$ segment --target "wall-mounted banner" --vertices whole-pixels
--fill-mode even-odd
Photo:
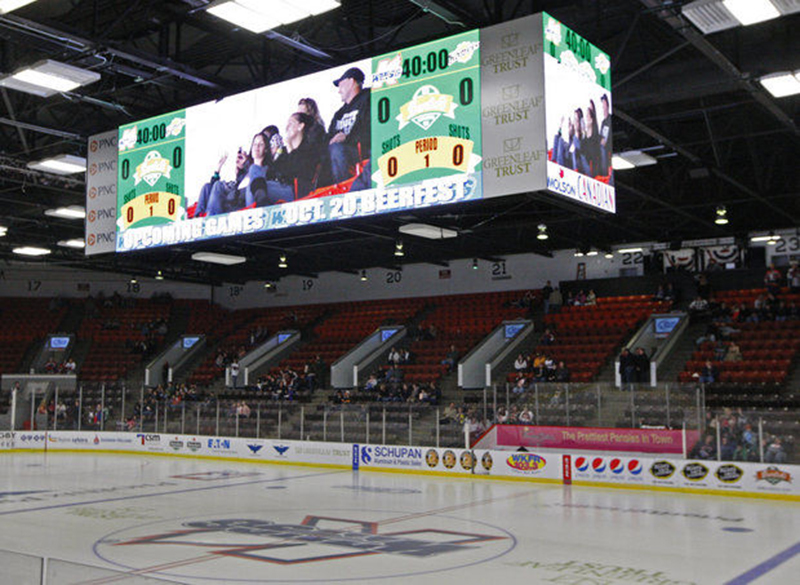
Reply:
[[[117,130],[107,132],[91,136],[88,141],[87,153],[85,241],[85,255],[93,255],[115,251],[117,206]]]

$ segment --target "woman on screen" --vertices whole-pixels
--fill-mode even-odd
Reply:
[[[216,181],[211,190],[206,211],[209,216],[236,211],[245,207],[255,198],[253,191],[256,185],[263,183],[272,160],[267,137],[259,132],[253,137],[249,154],[240,147],[237,157],[237,175],[236,182]]]
[[[325,135],[326,133],[324,121],[320,113],[317,102],[313,98],[308,97],[304,98],[301,98],[298,103],[298,111],[307,114],[313,118],[316,122],[310,131],[310,136],[314,136],[316,139],[316,134]]]
[[[586,127],[585,135],[583,140],[580,164],[580,171],[587,176],[593,177],[602,174],[600,171],[601,166],[600,137],[598,126],[596,108],[593,100],[590,100],[586,113],[585,123]]]
[[[309,130],[317,123],[310,115],[297,111],[289,117],[285,131],[285,142],[287,153],[279,157],[270,168],[266,180],[261,179],[255,182],[252,189],[253,201],[248,201],[247,205],[253,204],[257,207],[292,201],[309,193],[314,185],[315,178],[318,174],[322,158],[324,143],[315,138]]]

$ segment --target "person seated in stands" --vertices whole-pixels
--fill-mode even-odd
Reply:
[[[549,404],[551,406],[557,406],[561,404],[561,390],[557,388],[551,397]]]
[[[689,311],[692,319],[700,319],[708,316],[710,306],[708,300],[698,295],[689,305]]]
[[[573,300],[573,305],[576,306],[584,306],[586,303],[586,295],[584,291],[580,290],[575,296]]]
[[[534,382],[544,382],[546,379],[546,370],[545,368],[546,358],[541,352],[537,352],[536,356],[533,363],[533,378]]]
[[[774,295],[778,295],[780,292],[780,286],[782,278],[782,273],[777,269],[773,263],[771,263],[766,272],[764,278],[764,283],[768,292]]]
[[[575,298],[572,292],[573,291],[567,291],[565,300],[564,301],[565,306],[571,307],[570,306],[575,306]]]
[[[718,339],[714,346],[714,359],[717,361],[723,361],[727,353],[727,345],[722,339]]]
[[[400,350],[401,364],[409,364],[413,363],[413,356],[411,352],[410,352],[408,348],[403,348]]]
[[[710,360],[706,360],[705,364],[699,374],[699,382],[703,384],[712,384],[716,382],[718,376],[716,368]]]
[[[549,382],[555,381],[557,366],[556,362],[551,356],[547,355],[545,361],[545,380]]]
[[[68,358],[64,364],[64,367],[65,373],[70,374],[75,373],[76,369],[77,368],[76,363],[72,357]]]
[[[525,377],[520,377],[516,382],[512,390],[515,395],[524,394],[527,390],[527,381]]]
[[[449,424],[456,421],[457,416],[458,412],[453,401],[444,409],[440,422],[440,423],[445,424]]]
[[[786,321],[789,317],[789,313],[787,304],[782,300],[780,300],[775,311],[774,318],[776,322],[781,322]]]
[[[694,458],[705,460],[711,460],[716,458],[716,448],[714,444],[714,437],[711,435],[707,435],[702,443],[697,449],[696,457]]]
[[[591,288],[586,296],[585,305],[590,306],[595,306],[597,303],[597,297],[595,291]]]
[[[399,351],[394,347],[392,347],[388,355],[388,363],[392,365],[396,365],[401,363],[401,356]]]
[[[731,341],[728,346],[724,357],[724,361],[729,362],[737,362],[742,361],[743,358],[740,347],[734,342],[736,341]]]
[[[236,416],[241,417],[247,418],[251,415],[251,410],[245,401],[241,401],[236,408]]]
[[[732,319],[732,312],[725,302],[721,302],[720,304],[712,308],[711,313],[712,319],[717,322],[730,322]]]
[[[547,327],[544,332],[540,338],[539,343],[547,346],[555,344],[555,336],[553,332]]]
[[[715,342],[720,336],[719,329],[715,323],[709,323],[703,335],[702,335],[696,339],[695,343],[698,347],[707,342]]]
[[[563,296],[559,288],[555,287],[550,294],[549,299],[549,313],[558,313],[563,305]]]
[[[778,436],[774,436],[767,446],[764,457],[764,461],[768,463],[784,464],[787,460],[787,455],[782,445],[782,441]]]
[[[522,373],[528,371],[528,363],[527,359],[524,355],[520,353],[516,359],[514,363],[514,368],[517,373]]]
[[[508,421],[508,413],[505,408],[502,407],[498,409],[497,419],[497,423],[500,424],[506,424]]]
[[[417,399],[418,402],[427,404],[430,403],[432,398],[428,391],[428,390],[425,386],[421,386],[418,390]]]
[[[653,297],[654,302],[655,301],[661,301],[666,300],[666,296],[665,289],[664,285],[660,284],[659,284],[656,292]]]
[[[734,460],[734,457],[736,446],[735,444],[728,435],[723,435],[721,438],[720,453],[722,461],[730,461]]]
[[[44,366],[45,373],[54,373],[58,370],[58,365],[52,356],[48,358],[48,359]]]
[[[365,391],[371,392],[376,388],[378,384],[378,380],[375,374],[371,374],[366,382],[364,387]]]
[[[558,362],[558,365],[555,372],[555,381],[561,383],[566,383],[570,382],[570,371],[563,360]]]
[[[452,372],[455,368],[460,355],[455,346],[456,345],[450,345],[450,350],[443,360],[442,359],[441,364],[446,366],[448,373]]]
[[[526,404],[523,408],[519,415],[519,419],[519,423],[528,425],[533,423],[534,417],[532,412]]]

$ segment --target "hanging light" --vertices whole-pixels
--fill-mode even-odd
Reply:
[[[288,268],[287,258],[285,254],[280,255],[280,260],[278,266],[279,268],[284,269]]]
[[[473,259],[472,268],[474,270],[478,270],[478,259],[476,258]]]
[[[550,237],[549,236],[547,232],[547,226],[544,224],[539,224],[537,227],[538,230],[537,239],[542,240],[546,240]]]
[[[366,270],[362,270],[361,273],[360,280],[363,282],[367,281],[368,279]]]
[[[155,276],[155,280],[161,281],[165,279],[161,270],[159,270]]]
[[[399,257],[403,257],[404,255],[404,246],[402,240],[398,239],[395,244],[395,247],[394,256]]]
[[[725,225],[729,223],[727,216],[727,210],[725,206],[718,206],[716,209],[716,213],[715,224],[720,225]]]

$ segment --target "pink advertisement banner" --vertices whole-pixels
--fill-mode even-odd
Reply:
[[[677,454],[683,454],[682,430],[660,430],[638,429],[569,427],[510,425],[496,425],[497,446],[547,448],[569,450],[592,450],[612,452],[623,452]],[[686,431],[686,448],[690,451],[700,436],[697,431]]]

